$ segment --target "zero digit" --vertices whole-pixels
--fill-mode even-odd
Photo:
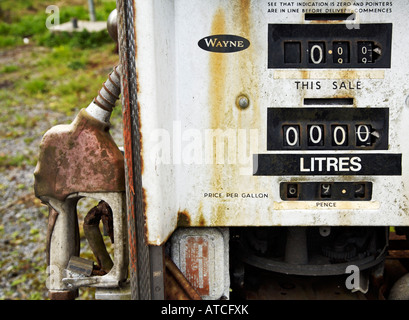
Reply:
[[[375,62],[373,60],[373,53],[374,43],[369,41],[365,41],[363,42],[358,42],[358,63],[362,63],[364,64],[371,63]]]
[[[299,146],[300,145],[299,140],[299,126],[297,125],[294,125],[290,126],[283,126],[284,136],[284,140],[283,142],[284,146],[295,147]]]
[[[334,42],[333,45],[333,53],[334,51],[333,61],[334,63],[339,64],[349,63],[350,58],[350,54],[349,43],[344,41],[345,42]]]
[[[315,64],[316,65],[325,63],[325,43],[323,42],[316,42],[314,43],[309,43],[308,48],[309,63]]]
[[[322,63],[323,59],[323,49],[318,45],[314,45],[311,49],[310,57],[312,62],[315,64],[318,64]],[[315,58],[315,50],[318,50],[319,56],[318,54],[318,59]]]
[[[356,128],[356,142],[357,146],[370,146],[371,144],[371,135],[372,127],[369,125],[357,125]]]
[[[308,126],[308,145],[313,146],[319,146],[323,145],[323,135],[324,137],[323,130],[324,132],[323,127],[322,125],[310,125],[312,126]]]
[[[345,126],[338,125],[336,126],[332,126],[332,142],[333,146],[346,146],[348,142],[348,134],[347,127]]]
[[[358,139],[362,142],[363,142],[367,141],[370,136],[370,131],[367,125],[359,125],[357,129],[357,133]],[[365,138],[362,138],[362,133],[361,129],[364,128],[365,132]]]

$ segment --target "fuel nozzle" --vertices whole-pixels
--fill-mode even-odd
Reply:
[[[48,287],[51,299],[73,299],[79,287],[90,286],[98,288],[118,289],[126,279],[128,262],[125,210],[125,180],[124,157],[109,132],[110,126],[110,117],[121,92],[120,77],[120,66],[116,66],[110,74],[95,98],[85,109],[81,109],[71,124],[57,125],[46,132],[41,141],[39,159],[34,173],[35,179],[34,188],[36,197],[40,198],[49,208],[50,212],[47,240],[48,262],[51,271],[48,283]],[[100,238],[95,236],[97,229],[90,225],[87,239],[106,273],[103,275],[77,276],[68,269],[69,264],[76,266],[84,265],[80,259],[79,236],[76,207],[80,198],[90,198],[107,204],[112,212],[114,257],[113,261],[108,261],[108,253],[101,251]]]

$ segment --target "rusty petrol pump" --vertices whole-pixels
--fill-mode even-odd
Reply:
[[[129,289],[123,296],[132,299],[192,299],[215,300],[233,299],[332,298],[363,299],[383,295],[390,259],[390,226],[406,239],[409,235],[409,173],[407,164],[409,128],[405,121],[409,116],[408,61],[404,55],[408,22],[409,3],[405,0],[360,3],[346,7],[344,1],[318,2],[292,2],[240,0],[225,1],[163,0],[142,1],[118,0],[118,33],[124,129],[124,157],[110,141],[106,123],[110,109],[98,98],[68,126],[52,129],[45,135],[36,176],[37,194],[50,208],[50,222],[57,216],[50,242],[50,264],[65,270],[68,265],[81,268],[81,261],[69,260],[78,255],[75,246],[64,239],[76,239],[75,204],[78,198],[90,194],[104,201],[89,217],[91,222],[110,215],[106,203],[112,211],[115,246],[124,255],[111,263],[104,252],[97,254],[101,263],[113,268],[104,276],[58,277],[53,290],[58,294],[71,294],[73,288],[84,285],[109,288],[100,298],[121,297],[111,289]],[[96,164],[91,165],[70,154],[77,148],[92,152]],[[351,285],[344,280],[348,270],[357,270],[360,281]],[[409,297],[409,291],[391,287],[389,298]],[[126,206],[127,230],[119,214]],[[45,173],[43,165],[51,165],[52,178]],[[78,130],[83,130],[91,145],[84,142]],[[83,173],[94,178],[78,182]],[[129,276],[122,271],[129,260]],[[52,248],[59,243],[66,245],[63,250]],[[101,196],[110,194],[122,201]],[[124,256],[128,242],[129,259]]]
[[[139,220],[134,225],[135,236],[130,244],[147,251],[139,252],[131,283],[133,298],[152,298],[155,287],[156,261],[160,261],[162,249],[168,254],[203,299],[267,298],[276,299],[307,296],[296,276],[309,277],[324,290],[313,292],[315,297],[344,297],[353,299],[370,295],[388,269],[389,226],[405,233],[409,224],[407,146],[408,89],[406,83],[408,64],[405,53],[408,1],[365,2],[323,1],[293,2],[249,0],[226,1],[220,0],[198,1],[186,0],[141,2],[128,0],[118,2],[121,62],[126,68],[124,124],[128,123],[132,133],[125,147],[128,184],[132,187],[134,209]],[[342,282],[338,285],[321,279],[342,279],[351,266],[358,268],[361,281],[351,289]],[[151,279],[149,284],[140,279]]]

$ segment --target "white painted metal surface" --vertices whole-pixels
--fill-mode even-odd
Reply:
[[[136,1],[135,14],[138,97],[141,121],[143,170],[142,182],[144,190],[147,240],[151,244],[162,244],[179,225],[188,226],[269,226],[292,225],[321,226],[384,225],[409,225],[408,200],[408,151],[409,84],[409,60],[407,56],[407,39],[409,4],[407,0],[355,2],[335,1],[296,1],[290,2],[251,0],[154,0],[150,1]],[[253,176],[253,154],[276,154],[289,152],[267,150],[267,108],[303,108],[304,98],[317,98],[348,97],[354,99],[353,105],[341,105],[346,108],[389,108],[389,147],[381,153],[402,155],[402,175],[334,176]],[[268,24],[308,24],[327,23],[305,20],[304,13],[317,11],[335,13],[355,13],[354,27],[366,23],[393,23],[391,68],[329,69],[286,69],[268,68]],[[355,182],[364,181],[374,183],[371,201],[332,201],[332,207],[324,206],[322,201],[283,201],[280,197],[279,184],[287,181],[306,182]],[[249,47],[241,51],[226,53],[209,52],[199,47],[198,42],[205,37],[223,34],[235,35],[250,41]],[[299,151],[303,154],[356,154],[363,151],[349,150]],[[297,88],[296,81],[320,82],[319,88]],[[245,96],[250,105],[243,107],[236,102],[238,98]],[[349,85],[340,89],[341,80]],[[345,21],[332,21],[333,24],[345,24]],[[225,141],[214,136],[227,136]],[[380,152],[370,149],[367,154]],[[350,82],[355,89],[349,89]],[[350,29],[345,28],[345,36]]]

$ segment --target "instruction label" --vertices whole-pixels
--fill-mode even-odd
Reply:
[[[360,13],[383,14],[392,13],[392,8],[393,6],[392,1],[267,1],[267,12],[273,14],[283,14],[318,13]]]

